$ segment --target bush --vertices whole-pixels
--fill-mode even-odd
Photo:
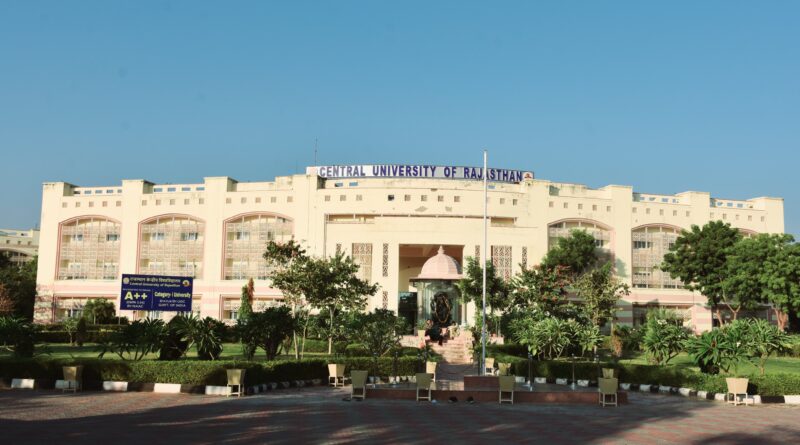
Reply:
[[[35,346],[34,338],[37,330],[37,326],[21,318],[8,316],[0,317],[0,349],[4,349],[12,351],[15,357],[33,357]]]
[[[346,356],[351,357],[370,357],[371,355],[369,350],[366,345],[359,343],[347,345],[344,352]]]
[[[89,387],[98,387],[101,381],[123,381],[145,383],[175,383],[191,385],[226,385],[225,369],[234,368],[246,369],[246,385],[252,385],[273,382],[314,379],[325,379],[327,375],[326,361],[320,360],[258,362],[180,360],[176,361],[128,361],[93,359],[1,359],[0,364],[0,378],[7,380],[14,378],[32,378],[51,382],[63,378],[62,365],[84,365],[83,376]]]
[[[643,348],[651,362],[661,365],[665,365],[683,350],[684,342],[689,338],[689,330],[683,326],[683,320],[672,311],[660,309],[652,311],[647,314],[647,321],[644,329]]]

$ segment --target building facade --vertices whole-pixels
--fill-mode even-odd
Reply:
[[[278,177],[272,182],[240,182],[228,177],[207,177],[202,184],[155,184],[142,180],[123,180],[121,185],[106,187],[81,187],[61,182],[43,184],[36,320],[47,324],[77,312],[88,298],[108,298],[118,305],[121,273],[194,276],[194,313],[229,320],[235,319],[242,287],[250,277],[255,278],[255,310],[280,303],[281,293],[270,286],[270,271],[262,257],[266,242],[295,239],[318,257],[344,251],[361,266],[360,277],[380,284],[379,292],[369,300],[369,307],[404,311],[414,303],[415,281],[425,262],[440,250],[462,264],[467,257],[481,257],[483,238],[483,186],[479,168],[443,178],[440,171],[407,166],[368,171],[340,167],[308,167],[306,174]],[[712,314],[703,295],[683,289],[681,283],[655,268],[682,229],[722,219],[747,234],[784,232],[783,199],[766,197],[743,200],[718,199],[705,192],[687,192],[671,195],[637,193],[629,186],[610,185],[599,189],[573,184],[534,179],[531,173],[491,171],[488,194],[488,253],[501,276],[509,278],[523,267],[535,266],[555,242],[576,227],[594,234],[597,246],[613,261],[616,274],[631,286],[631,296],[621,303],[618,316],[621,323],[638,324],[651,307],[667,307],[680,311],[699,332],[711,328]],[[474,307],[467,305],[457,319],[466,325],[474,322]],[[125,313],[120,314],[133,319],[164,314]]]
[[[0,254],[3,254],[10,258],[11,262],[20,265],[32,260],[38,254],[39,234],[39,230],[33,229],[26,230],[6,229],[0,229]]]

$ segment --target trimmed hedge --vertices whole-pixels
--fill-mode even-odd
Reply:
[[[636,384],[645,384],[684,387],[716,393],[725,392],[727,388],[725,378],[732,376],[703,374],[692,370],[670,366],[622,364],[600,364],[600,367],[616,369],[620,382]],[[800,375],[781,373],[774,373],[763,376],[757,375],[744,376],[749,378],[748,393],[766,396],[791,395],[800,394]],[[568,361],[539,361],[533,360],[533,376],[553,379],[560,378],[572,379],[572,364]],[[497,362],[511,363],[514,375],[528,376],[528,359],[496,352],[492,354]],[[575,379],[596,381],[600,372],[595,362],[575,361]]]
[[[345,357],[335,360],[312,359],[300,360],[281,360],[265,362],[256,362],[225,360],[211,361],[189,360],[165,361],[152,360],[130,361],[91,358],[83,359],[16,359],[12,358],[0,359],[0,378],[7,381],[13,378],[31,378],[51,382],[63,378],[62,365],[84,365],[83,377],[86,382],[123,381],[142,383],[177,383],[191,385],[224,385],[226,381],[225,368],[246,368],[246,384],[251,385],[273,382],[318,379],[326,379],[328,375],[327,363],[334,361],[345,364],[347,376],[354,369],[368,370],[372,375],[375,371],[375,360],[369,357]],[[402,356],[397,359],[397,375],[414,375],[419,365],[416,357]],[[377,374],[384,377],[394,375],[394,359],[390,357],[380,357],[377,362]]]

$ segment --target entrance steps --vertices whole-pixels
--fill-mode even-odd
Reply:
[[[472,363],[472,339],[470,333],[464,333],[455,338],[446,339],[441,346],[437,342],[431,341],[427,343],[430,344],[433,351],[442,356],[445,362],[453,364],[468,364]]]

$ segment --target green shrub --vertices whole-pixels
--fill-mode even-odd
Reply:
[[[0,378],[7,380],[14,378],[32,378],[41,380],[52,381],[63,378],[62,365],[84,365],[83,376],[85,382],[122,381],[148,383],[176,383],[194,385],[224,385],[226,381],[225,368],[246,368],[246,384],[251,385],[273,382],[314,379],[323,379],[327,377],[326,361],[320,360],[258,362],[182,360],[172,361],[156,361],[152,360],[134,361],[105,360],[101,359],[2,359],[0,363]]]

